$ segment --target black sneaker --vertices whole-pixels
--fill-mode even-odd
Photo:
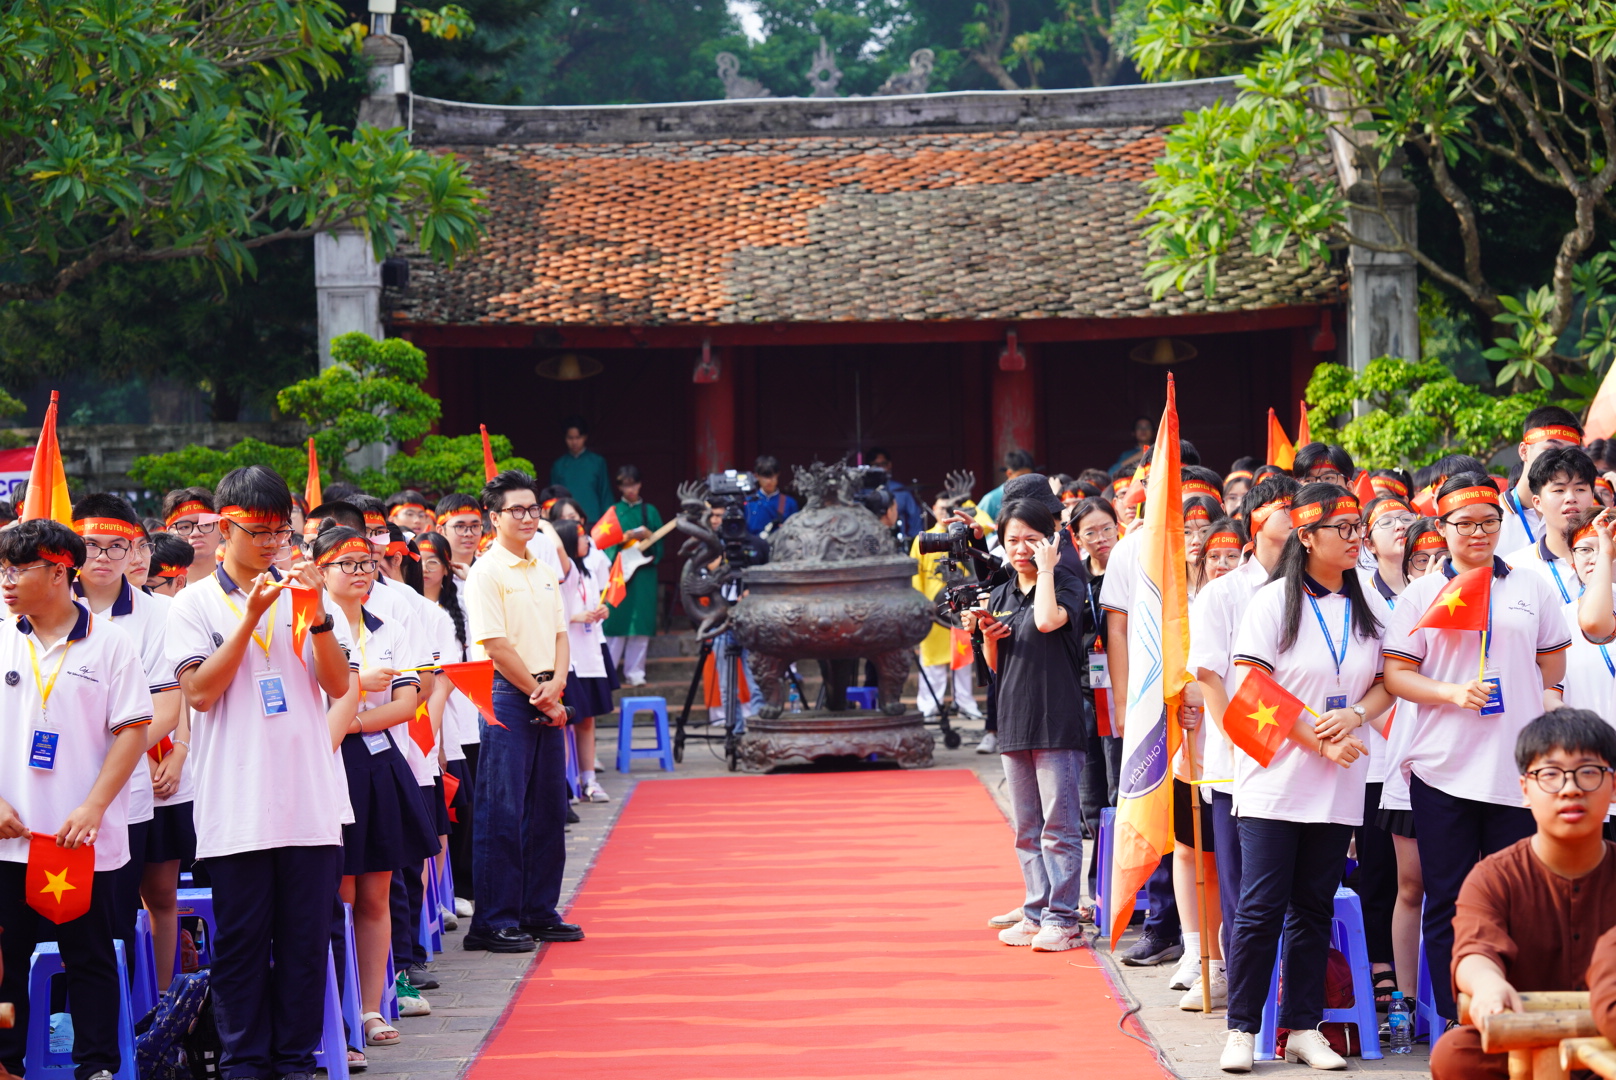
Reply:
[[[421,965],[412,965],[407,969],[410,982],[417,990],[431,990],[440,988],[440,983],[430,971]]]
[[[1182,956],[1184,951],[1181,943],[1167,941],[1147,931],[1128,949],[1121,954],[1120,958],[1123,963],[1132,966],[1151,966],[1177,960]]]
[[[547,926],[525,925],[521,929],[536,941],[551,942],[571,942],[583,940],[585,935],[580,926],[564,922],[558,922]]]
[[[569,806],[566,819],[566,824],[577,824],[581,822],[581,817]]]
[[[481,950],[496,953],[518,953],[534,951],[537,945],[532,936],[517,927],[506,927],[480,933],[468,932],[463,939],[462,948],[469,951]]]

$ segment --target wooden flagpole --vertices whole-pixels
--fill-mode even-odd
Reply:
[[[1195,730],[1184,730],[1181,722],[1180,727],[1184,737],[1185,758],[1190,780],[1190,810],[1192,826],[1198,916],[1197,921],[1200,943],[1200,969],[1203,1017],[1210,1017],[1212,1012],[1211,994],[1210,939],[1208,932],[1208,903],[1203,852],[1202,817],[1200,813],[1200,799],[1198,765],[1195,749]],[[1201,723],[1205,723],[1205,709]]]

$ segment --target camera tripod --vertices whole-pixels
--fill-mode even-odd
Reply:
[[[723,740],[725,757],[730,772],[738,769],[738,741],[742,733],[739,712],[739,688],[744,677],[740,669],[743,648],[728,633],[703,639],[685,701],[677,720],[673,743],[674,760],[682,763],[686,738],[694,738],[709,742]],[[724,712],[723,735],[710,731],[687,732],[687,727],[697,690],[701,682],[707,658],[715,652],[715,641],[723,639],[723,650],[718,666]],[[788,676],[802,698],[802,688],[794,671]]]
[[[953,714],[959,710],[955,701],[944,702],[928,675],[924,666],[919,666],[918,671],[919,679],[931,694],[934,703],[938,709],[937,721],[944,745],[948,749],[956,749],[962,744],[962,735],[954,729],[951,722]],[[950,675],[944,675],[944,690],[949,689]]]

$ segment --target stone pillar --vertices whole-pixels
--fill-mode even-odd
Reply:
[[[374,257],[369,241],[357,230],[341,230],[334,233],[322,233],[315,236],[315,266],[320,367],[324,369],[332,364],[330,344],[333,337],[359,330],[379,340],[384,336],[380,311],[381,265]]]
[[[1348,352],[1351,367],[1359,372],[1372,360],[1386,355],[1416,361],[1420,356],[1417,265],[1412,254],[1376,252],[1354,243],[1349,252],[1350,287],[1348,311]],[[1347,188],[1351,203],[1369,207],[1382,206],[1405,240],[1417,243],[1417,190],[1402,176],[1400,161],[1395,160],[1382,172],[1379,190],[1368,179],[1359,179]],[[1378,211],[1349,209],[1349,224],[1354,234],[1384,247],[1395,244],[1392,230]]]

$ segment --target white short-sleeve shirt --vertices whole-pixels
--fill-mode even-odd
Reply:
[[[1563,603],[1569,603],[1578,598],[1581,591],[1580,582],[1569,562],[1556,556],[1548,547],[1541,535],[1537,541],[1503,555],[1504,561],[1513,569],[1529,570],[1543,577]]]
[[[1338,673],[1328,641],[1333,641],[1337,657],[1341,656],[1343,624],[1350,625],[1348,597],[1304,579],[1305,588],[1295,644],[1283,653],[1279,649],[1286,609],[1287,582],[1275,581],[1260,588],[1247,607],[1235,638],[1235,665],[1264,668],[1278,684],[1317,713],[1325,713],[1330,696],[1343,696],[1347,705],[1358,703],[1382,677],[1382,638],[1392,613],[1378,593],[1370,592],[1363,598],[1380,629],[1374,638],[1361,637],[1354,625],[1349,629],[1346,649]],[[1245,755],[1237,765],[1233,805],[1236,815],[1277,820],[1361,826],[1370,762],[1363,756],[1345,768],[1287,739],[1266,769]],[[1305,713],[1297,723],[1311,723],[1313,718]],[[1309,595],[1319,610],[1316,616]]]
[[[315,634],[306,635],[301,656],[292,650],[292,599],[283,592],[257,626],[258,641],[251,640],[230,684],[208,712],[193,712],[192,742],[196,781],[194,809],[199,859],[280,847],[338,845],[347,799],[345,781],[339,791],[324,698],[314,670]],[[246,597],[221,566],[184,588],[170,607],[168,655],[177,677],[202,664],[242,622]],[[260,680],[276,678],[285,709],[266,716]]]
[[[1499,805],[1520,806],[1522,797],[1513,756],[1519,730],[1542,713],[1542,682],[1537,658],[1570,648],[1571,636],[1563,614],[1564,604],[1544,577],[1528,571],[1511,571],[1493,578],[1491,588],[1491,627],[1487,671],[1496,673],[1502,684],[1504,713],[1486,716],[1448,704],[1422,704],[1408,759],[1413,776],[1451,796]],[[1441,682],[1464,683],[1477,679],[1482,671],[1482,632],[1414,628],[1451,579],[1446,572],[1433,572],[1411,583],[1401,597],[1385,637],[1385,654],[1417,663],[1421,674]]]
[[[576,562],[568,561],[567,576],[561,580],[560,588],[569,637],[571,671],[581,678],[600,678],[606,676],[605,659],[601,649],[604,639],[602,622],[586,623],[572,621],[574,615],[597,607],[611,566],[598,551],[591,550],[580,570]]]
[[[1230,697],[1235,693],[1233,660],[1234,642],[1246,608],[1251,599],[1268,580],[1269,572],[1254,558],[1249,558],[1233,571],[1212,582],[1201,591],[1190,608],[1191,634],[1187,665],[1192,674],[1202,668],[1219,675]],[[1236,759],[1246,757],[1245,753],[1220,734],[1209,732],[1206,738],[1204,774],[1207,779],[1234,778]],[[1217,792],[1232,793],[1234,784],[1211,785]]]
[[[195,786],[193,757],[189,747],[175,793],[167,797],[154,797],[155,807],[174,806],[191,803],[194,799]],[[157,602],[163,611],[165,633],[163,641],[163,669],[170,679],[173,674],[172,665],[168,662],[166,624],[173,597],[167,594],[157,593],[145,593],[150,599]],[[189,706],[184,705],[182,696],[182,710],[190,716]]]
[[[6,619],[0,630],[0,792],[28,830],[54,834],[93,789],[116,735],[127,727],[151,722],[151,697],[136,641],[109,619],[94,617],[79,604],[77,622],[67,636],[46,650],[26,618]],[[127,784],[105,810],[95,844],[95,870],[115,870],[129,861]],[[27,837],[0,841],[0,861],[27,863],[30,841]],[[30,765],[36,741],[41,737],[56,747],[49,770]],[[41,683],[49,690],[48,707],[42,708]]]
[[[1495,550],[1499,552],[1514,552],[1540,539],[1544,528],[1540,513],[1527,502],[1520,502],[1517,515],[1517,496],[1513,487],[1501,497],[1503,516],[1499,542]]]
[[[1139,535],[1136,531],[1123,535],[1110,554],[1101,588],[1100,602],[1103,609],[1127,615],[1131,608],[1138,562]]]
[[[1580,630],[1578,622],[1579,598],[1564,606],[1563,615],[1570,630],[1572,644],[1567,654],[1563,697],[1567,706],[1592,710],[1609,722],[1616,726],[1616,643],[1598,645],[1590,642]],[[1612,587],[1613,610],[1616,610],[1616,586]]]
[[[354,647],[352,658],[362,670],[380,668],[406,668],[401,655],[411,637],[401,625],[384,621],[367,607],[361,609],[362,625],[353,629]],[[410,733],[410,721],[386,728],[389,737],[408,763],[418,785],[431,785],[433,774],[420,748]],[[391,703],[393,691],[406,686],[420,687],[418,673],[402,671],[393,679],[388,691],[371,694],[362,690],[357,710],[360,718],[367,712]]]

